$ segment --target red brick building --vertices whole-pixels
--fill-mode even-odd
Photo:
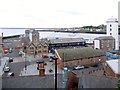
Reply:
[[[114,50],[115,48],[115,39],[111,36],[101,36],[103,37],[98,37],[94,39],[94,49],[100,49],[104,51],[109,50]]]
[[[120,63],[119,59],[112,59],[114,60],[105,61],[107,62],[103,65],[105,65],[104,69],[108,77],[109,76],[116,77],[120,77]]]
[[[76,65],[81,65],[88,66],[99,65],[97,64],[102,63],[106,61],[106,57],[101,51],[92,49],[93,48],[87,47],[83,47],[85,48],[69,48],[59,49],[55,50],[55,53],[58,58],[58,67],[61,68],[64,66],[74,67]]]

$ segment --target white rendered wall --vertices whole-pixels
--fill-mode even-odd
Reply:
[[[118,3],[118,20],[120,26],[120,0]]]
[[[100,49],[100,41],[98,40],[94,40],[94,49],[97,49],[95,48]]]
[[[115,38],[115,50],[118,50],[119,49],[119,45],[118,32],[118,23],[117,19],[112,17],[113,18],[111,18],[106,21],[107,23],[107,36],[111,36]]]

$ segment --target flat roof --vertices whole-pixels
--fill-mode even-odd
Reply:
[[[106,61],[109,66],[114,72],[114,73],[119,74],[120,74],[120,69],[119,71],[120,65],[120,59],[111,59],[113,60]]]

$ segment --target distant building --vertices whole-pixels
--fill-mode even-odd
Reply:
[[[61,69],[63,66],[75,67],[73,66],[78,65],[91,66],[98,65],[98,64],[106,61],[106,57],[101,51],[92,49],[93,48],[88,47],[84,47],[82,48],[71,48],[57,49],[55,51],[56,55],[58,58],[58,65]]]
[[[111,59],[113,60],[106,61],[105,65],[105,69],[104,67],[106,74],[107,72],[107,76],[118,77],[120,77],[120,60],[118,59]]]
[[[94,39],[94,49],[99,49],[104,51],[109,50],[114,50],[115,48],[115,38],[114,38],[111,36],[101,36],[103,37],[98,37]]]
[[[58,48],[62,48],[75,47],[83,47],[87,46],[87,45],[84,39],[82,38],[64,38],[58,39],[60,38],[56,39],[58,38],[54,39],[51,39],[49,45],[49,50],[53,49],[51,48],[57,49]]]
[[[39,42],[39,32],[38,31],[34,29],[29,29],[31,30],[25,30],[25,37],[28,38],[30,42],[37,43]]]
[[[27,48],[27,54],[30,55],[38,55],[47,54],[48,52],[48,43],[44,41],[41,41],[37,44],[31,42]]]

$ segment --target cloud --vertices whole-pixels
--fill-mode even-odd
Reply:
[[[56,12],[65,14],[72,15],[81,15],[83,14],[79,12],[81,11],[69,11],[65,10],[67,11],[63,10],[57,10]]]

